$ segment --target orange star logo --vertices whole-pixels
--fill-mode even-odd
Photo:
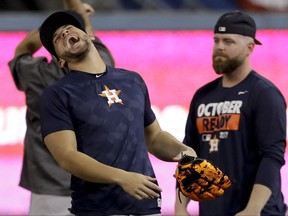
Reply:
[[[99,96],[104,97],[105,97],[109,100],[107,102],[109,106],[110,107],[111,107],[113,103],[118,103],[122,105],[124,105],[124,104],[120,98],[119,97],[120,92],[121,94],[121,90],[109,89],[105,84],[104,86],[105,90],[100,94],[99,95]]]

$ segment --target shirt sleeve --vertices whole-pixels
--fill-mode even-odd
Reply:
[[[74,130],[72,119],[69,110],[67,100],[67,98],[64,92],[57,88],[57,86],[53,85],[45,89],[41,98],[40,112],[40,116],[42,137],[44,140],[44,137],[51,133],[63,130]]]
[[[42,63],[43,62],[47,64],[47,59],[44,57],[40,57],[34,58],[29,54],[25,54],[18,56],[13,59],[8,63],[13,79],[14,82],[18,90],[22,91],[26,91],[28,87],[29,82],[31,82],[34,78],[38,76],[39,71],[39,67]]]
[[[139,81],[139,84],[143,92],[144,96],[144,127],[146,127],[153,123],[155,121],[156,117],[152,109],[151,104],[149,93],[148,89],[145,82],[142,77],[138,74],[137,73],[137,78],[136,82],[138,83]]]
[[[64,76],[67,71],[63,69],[58,66],[58,62],[53,58],[49,63],[47,58],[43,56],[41,57],[34,57],[29,54],[24,54],[19,56],[18,56],[11,60],[8,64],[15,84],[18,90],[26,92],[31,86],[36,85],[39,89],[41,85],[41,90],[52,83]]]
[[[260,162],[256,176],[255,183],[263,184],[272,190],[275,190],[275,187],[279,187],[280,183],[280,168],[284,165],[285,161],[284,156],[286,144],[286,103],[284,98],[278,89],[270,87],[268,87],[261,91],[257,101],[255,101],[255,107],[254,111],[255,119],[255,133],[259,151]]]

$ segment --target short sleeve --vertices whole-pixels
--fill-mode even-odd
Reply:
[[[42,63],[48,64],[46,58],[44,57],[40,57],[34,58],[29,54],[25,54],[18,56],[11,60],[8,64],[15,84],[18,90],[22,91],[26,91],[28,87],[29,82],[31,82],[33,78],[37,77],[37,74],[39,74],[39,65],[44,64]]]
[[[146,127],[153,123],[155,121],[156,117],[152,109],[151,104],[148,88],[147,88],[146,84],[141,76],[138,74],[139,75],[140,83],[142,89],[144,93],[144,100],[145,105],[144,110],[144,126]]]
[[[55,132],[63,130],[74,130],[72,119],[69,112],[67,100],[67,97],[64,92],[54,86],[49,86],[51,87],[46,88],[41,98],[40,113],[41,128],[42,136],[43,138],[49,134]]]

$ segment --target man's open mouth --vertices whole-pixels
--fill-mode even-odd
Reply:
[[[81,39],[77,36],[73,35],[69,36],[68,36],[66,40],[66,42],[69,48],[70,47],[71,47],[78,43],[80,40]]]

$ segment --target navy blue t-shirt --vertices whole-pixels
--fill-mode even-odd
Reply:
[[[286,211],[287,207],[284,203],[284,199],[281,190],[281,182],[280,169],[285,163],[284,156],[286,141],[286,103],[284,97],[275,85],[254,71],[252,71],[242,82],[230,88],[226,88],[222,87],[222,78],[217,79],[200,88],[195,94],[191,102],[189,114],[187,120],[184,143],[194,148],[198,156],[210,160],[220,167],[235,182],[229,189],[225,191],[224,195],[211,201],[204,202],[200,202],[200,215],[221,216],[231,216],[246,208],[254,183],[264,185],[271,189],[272,195],[262,211],[260,215],[284,215]]]
[[[64,130],[73,130],[76,135],[78,150],[107,165],[128,171],[135,172],[154,177],[155,175],[149,158],[144,135],[144,128],[155,121],[155,116],[151,108],[149,96],[147,88],[141,76],[135,72],[107,67],[106,72],[101,76],[78,71],[72,71],[63,78],[51,86],[46,89],[42,97],[41,110],[41,125],[43,138],[47,135],[54,132]],[[72,207],[71,212],[80,215],[91,215],[95,214],[100,215],[123,214],[154,214],[160,212],[160,200],[155,199],[142,201],[137,200],[125,192],[120,186],[113,184],[98,184],[85,181],[72,175],[71,183],[72,195]]]

